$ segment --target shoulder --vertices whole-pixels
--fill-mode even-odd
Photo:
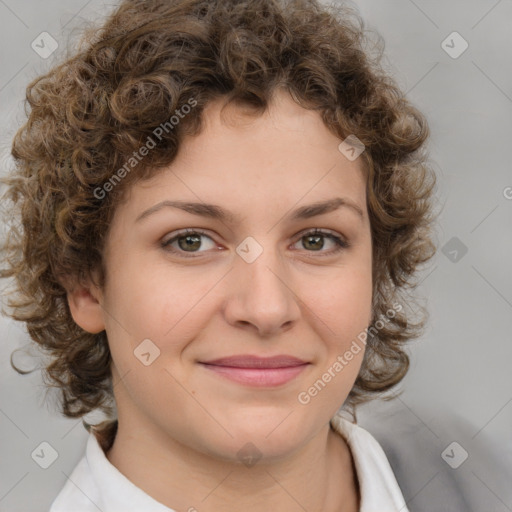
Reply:
[[[48,512],[68,512],[72,510],[75,512],[98,512],[99,500],[98,490],[93,479],[87,456],[84,454],[69,476],[65,484],[57,496],[52,503]],[[89,437],[88,444],[91,442],[91,437]]]
[[[419,403],[414,405],[414,412],[400,400],[383,401],[377,400],[358,410],[358,423],[370,432],[384,450],[408,505],[415,512],[430,512],[434,510],[448,510],[456,512],[475,512],[483,510],[494,510],[503,503],[512,503],[512,490],[510,483],[512,476],[512,465],[506,462],[506,447],[484,431],[478,433],[481,426],[473,425],[465,418],[446,408]],[[512,461],[512,445],[508,451],[508,461]]]
[[[96,512],[101,511],[118,512],[138,512],[142,510],[149,512],[176,512],[156,500],[139,488],[123,474],[108,460],[105,448],[112,439],[109,435],[103,437],[91,429],[88,437],[85,454],[72,472],[63,488],[52,503],[48,512]]]

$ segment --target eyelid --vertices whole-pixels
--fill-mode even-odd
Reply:
[[[161,243],[161,247],[166,250],[172,253],[176,253],[178,252],[186,257],[195,257],[191,255],[195,253],[188,253],[192,256],[187,255],[186,251],[177,251],[172,248],[168,249],[170,247],[170,243],[175,241],[179,238],[191,234],[198,234],[209,238],[216,243],[212,236],[210,235],[204,230],[200,228],[185,228],[171,233],[172,237],[171,235],[168,239],[162,239]],[[194,254],[201,254],[201,252],[197,252],[199,253]]]
[[[334,250],[326,251],[318,251],[318,257],[324,257],[333,256],[338,254],[342,251],[351,248],[352,244],[348,241],[346,237],[340,233],[332,230],[321,228],[309,228],[304,230],[297,234],[294,244],[306,235],[313,236],[316,234],[321,235],[332,240],[335,243],[336,247]],[[314,255],[316,251],[305,251]]]
[[[293,245],[295,245],[302,237],[309,235],[309,236],[320,235],[332,240],[337,247],[333,250],[327,251],[304,251],[308,253],[316,254],[320,257],[332,256],[342,251],[351,247],[351,243],[347,240],[345,236],[338,232],[322,228],[306,228],[295,235]],[[161,246],[164,250],[174,254],[178,254],[186,258],[196,258],[208,251],[203,251],[187,253],[186,251],[176,250],[169,245],[179,238],[191,234],[196,234],[204,236],[211,239],[216,244],[214,238],[206,231],[200,228],[185,228],[175,232],[166,240],[161,242]]]

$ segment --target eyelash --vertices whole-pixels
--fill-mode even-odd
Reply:
[[[331,256],[351,247],[351,244],[344,239],[330,232],[316,228],[316,229],[311,230],[304,233],[299,236],[298,241],[302,238],[309,236],[322,235],[334,241],[337,247],[333,250],[326,252],[319,252],[319,257],[327,256]],[[173,237],[161,244],[163,249],[172,253],[179,253],[179,255],[188,258],[196,258],[199,253],[188,253],[185,251],[173,249],[170,245],[173,242],[188,235],[202,235],[212,239],[208,234],[200,229],[186,229],[179,232]],[[316,251],[306,251],[309,252],[318,252]]]

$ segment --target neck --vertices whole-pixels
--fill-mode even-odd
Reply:
[[[303,511],[342,512],[358,512],[360,499],[355,469],[350,450],[344,439],[327,424],[300,448],[285,458],[269,461],[262,458],[252,465],[219,459],[178,442],[154,426],[135,421],[131,415],[129,422],[120,417],[116,436],[112,446],[106,455],[109,461],[134,484],[156,500],[175,510],[214,512],[233,510],[233,505],[247,512],[258,512],[270,510],[277,512]]]

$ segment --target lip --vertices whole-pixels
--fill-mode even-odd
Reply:
[[[300,374],[309,364],[309,363],[293,356],[285,355],[264,358],[256,356],[246,355],[239,355],[198,363],[208,370],[213,372],[221,377],[246,385],[261,387],[272,387],[284,385]]]
[[[263,357],[248,355],[236,355],[234,356],[226,357],[202,362],[203,364],[207,364],[226,367],[241,368],[253,368],[266,369],[281,368],[294,367],[308,363],[305,361],[290,355],[279,355],[271,357]]]

